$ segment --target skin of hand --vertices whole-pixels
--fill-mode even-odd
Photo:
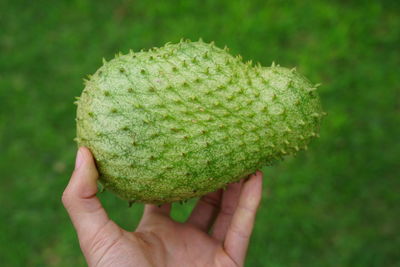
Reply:
[[[262,193],[262,173],[258,171],[237,183],[230,184],[225,191],[221,190],[211,193],[200,198],[188,219],[183,223],[172,220],[170,216],[171,204],[165,204],[159,207],[155,205],[145,205],[144,213],[139,224],[134,232],[124,230],[110,219],[96,196],[98,174],[92,154],[87,148],[81,147],[78,151],[74,171],[68,185],[63,193],[62,200],[76,230],[81,248],[89,266],[235,266],[243,266],[250,237]]]

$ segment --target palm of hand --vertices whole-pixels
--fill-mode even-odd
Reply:
[[[129,266],[136,262],[140,257],[141,266],[176,266],[180,265],[185,266],[238,266],[223,249],[221,245],[214,239],[195,227],[174,222],[166,218],[161,218],[155,215],[154,220],[161,220],[158,222],[152,222],[145,226],[137,229],[136,232],[128,232],[121,229],[115,230],[114,234],[117,236],[113,243],[108,239],[110,244],[105,244],[101,242],[104,247],[97,251],[101,252],[104,251],[104,254],[98,254],[98,257],[92,259],[94,264],[100,266]]]
[[[129,232],[121,228],[108,218],[96,195],[97,190],[96,181],[98,174],[89,150],[80,148],[74,173],[63,195],[63,202],[66,207],[77,230],[81,247],[89,266],[235,266],[242,266],[244,261],[249,239],[252,229],[256,212],[261,196],[261,173],[252,176],[247,180],[229,185],[226,191],[218,191],[207,195],[201,198],[185,223],[176,222],[170,218],[171,205],[167,204],[160,207],[146,204],[144,214],[135,232]],[[80,156],[82,164],[78,162]]]

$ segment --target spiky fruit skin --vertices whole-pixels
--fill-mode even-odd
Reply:
[[[305,148],[311,139],[317,135],[323,113],[314,85],[296,71],[276,66],[268,67],[255,66],[229,54],[227,50],[202,42],[183,41],[177,44],[170,44],[144,52],[121,55],[106,63],[88,80],[80,98],[77,102],[77,145],[89,147],[94,155],[100,174],[100,181],[104,186],[126,200],[157,204],[184,200],[214,191],[242,178],[263,166],[271,164],[284,156]]]

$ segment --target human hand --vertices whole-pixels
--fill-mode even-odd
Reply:
[[[89,266],[243,266],[247,249],[262,191],[262,173],[258,171],[247,179],[229,185],[225,191],[220,190],[202,197],[198,202],[186,222],[182,223],[174,221],[170,218],[171,204],[166,204],[159,207],[155,205],[145,205],[144,214],[135,232],[126,231],[110,220],[96,195],[98,174],[91,152],[86,147],[81,147],[78,151],[75,168],[69,183],[62,196],[62,201],[69,214],[78,235],[80,245]]]

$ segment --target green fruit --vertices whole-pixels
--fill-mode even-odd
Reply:
[[[226,49],[220,49],[212,43],[182,41],[177,44],[170,44],[144,52],[121,55],[106,63],[88,80],[80,98],[77,102],[77,142],[79,146],[87,146],[93,152],[100,174],[100,181],[104,186],[126,200],[155,204],[184,200],[214,191],[240,179],[262,167],[271,164],[284,156],[305,148],[311,139],[317,135],[321,119],[324,114],[321,109],[319,98],[315,90],[317,86],[295,71],[277,66],[263,67],[242,62],[241,56],[233,57]]]

